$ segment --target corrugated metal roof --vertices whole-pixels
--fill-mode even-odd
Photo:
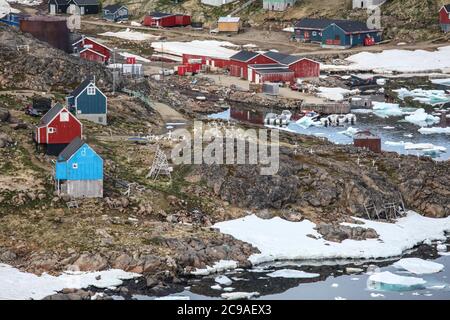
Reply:
[[[329,25],[333,23],[338,20],[332,19],[321,19],[305,18],[297,21],[296,25],[295,23],[295,28],[302,28],[311,29],[322,30],[326,28]]]
[[[240,21],[240,17],[230,17],[226,16],[228,17],[220,17],[218,21],[219,22],[227,22],[236,23]]]
[[[293,55],[285,54],[277,52],[272,51],[268,51],[263,54],[281,64],[285,65],[289,65],[297,61],[302,59],[302,57]]]
[[[235,60],[244,62],[248,61],[253,58],[259,55],[259,53],[245,50],[242,50],[229,58],[232,60]]]
[[[284,65],[273,63],[275,64],[255,64],[249,65],[250,68],[258,70],[259,69],[269,69],[282,68],[286,68],[286,66]]]
[[[78,5],[99,5],[99,1],[97,0],[72,0]]]
[[[117,12],[120,8],[125,7],[125,8],[127,7],[121,4],[114,4],[112,5],[108,5],[104,7],[103,6],[103,10],[107,10],[112,13],[113,13]]]
[[[261,69],[254,71],[260,74],[266,74],[283,73],[293,73],[295,72],[287,68],[276,68],[274,69]]]
[[[61,162],[69,160],[72,156],[74,154],[86,143],[83,140],[78,137],[75,137],[70,144],[65,147],[58,157],[58,161]]]
[[[58,103],[57,103],[41,118],[40,125],[48,125],[51,120],[65,107],[62,104]]]
[[[83,81],[71,94],[70,96],[75,97],[76,97],[91,83],[93,79],[92,77],[89,77]]]
[[[297,21],[294,28],[307,29],[318,30],[322,30],[326,28],[331,24],[335,24],[345,31],[350,33],[355,32],[373,31],[377,29],[372,29],[368,28],[366,23],[358,21],[353,20],[331,19],[319,19],[305,18]]]

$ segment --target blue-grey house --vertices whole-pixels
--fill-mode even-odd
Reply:
[[[331,47],[348,48],[360,45],[371,45],[381,41],[382,31],[377,29],[371,29],[367,27],[366,23],[350,20],[324,19],[320,19],[304,18],[306,19],[301,19],[294,25],[294,36],[296,40],[304,42],[313,42],[320,43],[324,47]]]
[[[117,22],[118,21],[124,21],[128,20],[129,14],[128,8],[126,6],[119,4],[115,4],[113,5],[108,5],[103,8],[103,17],[105,20]]]
[[[95,80],[88,78],[81,83],[70,95],[66,97],[67,106],[69,107],[70,111],[74,113],[78,119],[85,119],[100,124],[107,125],[107,98],[99,88],[95,84]]]
[[[56,162],[55,175],[56,189],[60,195],[67,195],[75,198],[90,197],[103,197],[103,160],[88,144],[78,137],[76,137],[59,155]]]

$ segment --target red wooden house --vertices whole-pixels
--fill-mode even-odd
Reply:
[[[277,62],[274,60],[257,52],[243,50],[230,57],[230,75],[239,77],[244,79],[248,79],[249,71],[249,65],[260,64],[272,64]]]
[[[110,60],[112,53],[112,49],[102,44],[96,40],[92,38],[88,37],[83,37],[73,44],[74,51],[79,53],[82,58],[90,61],[103,62],[107,62]]]
[[[157,12],[152,12],[144,17],[143,26],[160,27],[167,27],[186,26],[191,24],[191,16],[187,15],[167,13]]]
[[[34,134],[34,140],[38,148],[43,147],[46,153],[50,155],[58,155],[74,138],[79,137],[81,138],[82,132],[82,124],[74,115],[70,113],[68,109],[59,103],[54,106],[42,117],[40,122],[36,127]]]
[[[443,32],[450,32],[450,4],[447,4],[442,7],[439,12],[440,25]]]
[[[269,51],[262,54],[278,63],[287,66],[290,70],[294,71],[295,78],[311,78],[320,76],[320,63],[309,59],[298,56],[285,54],[277,52]]]

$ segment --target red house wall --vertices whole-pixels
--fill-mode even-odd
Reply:
[[[36,137],[38,143],[43,144],[68,144],[76,137],[81,137],[82,133],[82,126],[72,114],[67,111],[69,114],[69,121],[65,122],[60,122],[60,114],[57,115],[53,121],[48,124],[48,126],[40,127],[37,128]],[[47,139],[47,132],[49,127],[55,128],[56,132],[52,133],[48,133],[48,142]]]
[[[255,64],[269,64],[276,63],[275,61],[267,57],[260,54],[246,62],[244,62],[236,60],[230,60],[230,65],[237,66],[238,68],[242,68],[242,73],[238,72],[238,77],[242,74],[242,78],[247,79],[248,79],[248,65]],[[236,68],[235,66],[234,69]]]
[[[178,26],[186,26],[191,24],[191,17],[188,15],[176,15],[175,20],[175,24]]]
[[[443,24],[450,24],[450,22],[449,13],[447,13],[444,7],[442,8],[441,9],[439,14],[440,18],[440,23]]]
[[[105,62],[105,57],[99,55],[91,51],[88,51],[88,50],[81,53],[80,52],[80,57],[86,60],[91,61],[102,63]]]
[[[168,27],[172,27],[177,25],[177,16],[175,15],[168,16],[160,18],[155,18],[151,16],[147,15],[149,16],[145,16],[143,24],[145,25],[143,26],[149,26]]]
[[[270,74],[260,74],[260,83],[269,82],[288,82],[292,83],[295,81],[295,77],[294,73],[272,73]]]
[[[290,70],[294,71],[296,79],[297,78],[304,78],[319,77],[320,73],[320,65],[318,62],[312,61],[308,59],[302,59],[288,66]]]
[[[104,55],[105,57],[106,55],[106,61],[108,61],[110,59],[111,55],[111,53],[109,49],[104,46],[101,45],[94,42],[89,39],[85,39],[84,41],[84,45],[89,44],[87,45],[92,45],[92,47],[91,49]]]

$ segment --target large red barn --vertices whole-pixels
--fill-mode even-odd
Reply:
[[[68,109],[59,103],[54,106],[42,117],[40,122],[36,127],[34,134],[34,140],[38,146],[44,146],[47,154],[54,155],[58,155],[74,138],[82,136],[82,124],[74,115],[70,113]]]
[[[311,78],[320,76],[320,63],[309,59],[298,56],[285,54],[277,52],[269,51],[262,54],[278,63],[287,66],[290,70],[294,71],[295,78]]]
[[[248,79],[249,71],[249,65],[258,64],[271,64],[276,62],[274,60],[259,53],[250,51],[243,50],[230,57],[230,73],[232,76],[236,76],[244,79]]]
[[[110,60],[112,52],[112,49],[91,38],[87,37],[83,37],[72,45],[76,50],[76,51],[80,53],[84,51],[85,53],[83,58],[88,57],[93,58],[87,60],[95,61],[99,61],[100,54],[103,57],[100,62],[106,62]],[[85,51],[85,49],[89,49],[91,51],[97,52],[99,55],[94,55]]]

